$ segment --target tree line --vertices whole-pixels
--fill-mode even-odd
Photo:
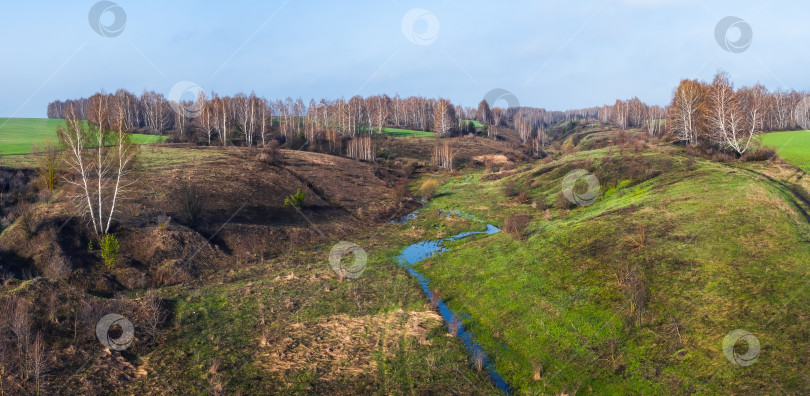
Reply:
[[[643,102],[639,98],[635,97],[626,101],[617,99],[614,105],[605,105],[598,109],[598,120],[603,123],[615,126],[622,129],[633,128],[640,128],[644,130],[651,136],[658,136],[664,129],[664,125],[663,121],[666,115],[666,108],[655,105],[648,105]]]
[[[366,141],[348,142],[361,136],[379,134],[387,127],[435,132],[439,138],[468,133],[481,133],[497,140],[503,127],[515,129],[522,143],[541,151],[548,142],[547,128],[561,123],[575,120],[598,121],[621,129],[640,128],[650,136],[668,134],[687,144],[711,144],[742,155],[750,146],[757,134],[768,131],[796,129],[810,123],[810,111],[804,103],[808,93],[782,90],[770,92],[763,85],[735,88],[727,73],[719,72],[711,83],[694,80],[683,80],[674,91],[671,103],[665,107],[646,104],[636,97],[628,100],[617,99],[613,105],[563,111],[553,111],[529,107],[492,107],[484,99],[475,108],[456,105],[444,98],[406,97],[384,95],[303,101],[300,97],[270,100],[255,95],[239,93],[232,96],[200,93],[195,100],[173,101],[154,91],[145,91],[139,96],[122,89],[112,94],[98,93],[88,98],[51,102],[48,106],[48,118],[68,118],[68,114],[95,124],[112,124],[113,120],[99,120],[93,110],[94,103],[107,103],[122,112],[124,131],[175,135],[180,141],[194,141],[211,145],[265,146],[274,140],[281,144],[293,141],[312,150],[345,154],[355,158],[373,158],[373,146]],[[484,127],[476,127],[471,120],[479,121]]]
[[[464,118],[475,117],[475,110],[452,104],[448,99],[378,95],[369,97],[355,96],[349,99],[313,99],[306,103],[301,99],[268,100],[254,94],[239,93],[232,96],[208,95],[202,93],[193,101],[173,101],[154,91],[146,91],[139,96],[122,89],[112,94],[98,93],[88,98],[55,101],[48,104],[47,118],[67,118],[69,112],[79,118],[98,124],[89,107],[100,100],[124,108],[124,128],[129,132],[165,133],[174,132],[185,138],[194,137],[194,132],[210,144],[236,144],[255,145],[268,143],[271,132],[290,139],[300,135],[313,141],[318,135],[348,137],[382,132],[384,128],[402,128],[424,131],[434,131],[443,136],[465,129]]]
[[[113,94],[98,93],[88,98],[58,100],[48,104],[47,113],[49,118],[65,119],[70,115],[96,124],[100,122],[110,124],[112,120],[97,120],[89,107],[94,103],[105,103],[123,109],[124,129],[128,132],[163,134],[173,134],[183,141],[198,141],[213,145],[231,145],[264,146],[274,139],[289,141],[300,137],[302,141],[314,145],[324,144],[333,149],[341,142],[363,135],[381,134],[386,127],[435,132],[438,137],[451,137],[459,134],[480,132],[494,138],[498,137],[500,128],[511,128],[519,131],[524,144],[537,137],[545,144],[546,137],[542,132],[547,126],[568,120],[585,118],[596,115],[596,109],[565,111],[549,111],[539,108],[521,107],[493,108],[484,100],[475,108],[453,104],[449,99],[413,96],[402,98],[398,95],[354,96],[350,98],[312,100],[305,102],[300,97],[271,100],[255,95],[239,93],[232,96],[200,93],[194,100],[173,101],[154,91],[145,91],[139,96],[121,88]],[[486,127],[476,129],[471,120],[478,121]]]
[[[735,88],[726,72],[718,72],[711,83],[695,80],[682,80],[674,92],[672,101],[667,110],[666,118],[669,132],[685,143],[693,145],[704,144],[717,146],[741,155],[749,149],[756,135],[765,132],[808,128],[810,117],[806,92],[778,90],[771,92],[765,87],[759,84],[749,87]]]
[[[667,135],[685,144],[719,148],[741,156],[754,145],[756,136],[766,132],[805,129],[810,128],[810,96],[807,92],[792,90],[782,90],[770,91],[761,84],[738,88],[734,86],[728,73],[719,71],[711,82],[688,79],[682,80],[675,89],[670,104],[665,107],[646,104],[637,98],[618,100],[613,104],[600,107],[566,111],[566,122],[577,119],[596,121],[622,129],[637,128],[644,131],[651,137]],[[516,120],[523,120],[519,115]]]

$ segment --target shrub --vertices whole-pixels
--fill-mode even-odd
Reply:
[[[188,226],[195,226],[199,221],[201,215],[206,204],[206,199],[202,191],[192,184],[188,183],[183,183],[175,192],[172,201],[175,206],[175,210],[178,219]]]
[[[278,148],[279,144],[277,140],[272,140],[268,145],[261,149],[259,153],[256,158],[258,161],[263,162],[267,164],[273,165],[278,163]]]
[[[407,185],[404,183],[398,183],[394,188],[394,194],[398,201],[400,201],[407,196]]]
[[[33,148],[33,153],[38,163],[37,172],[45,189],[50,190],[54,190],[57,185],[57,175],[59,171],[58,151],[55,145],[49,143],[40,147],[35,145]]]
[[[520,237],[524,237],[526,229],[531,221],[531,216],[523,214],[521,215],[513,215],[507,218],[504,223],[504,232]]]
[[[48,259],[43,270],[43,275],[47,278],[54,281],[66,279],[70,275],[71,269],[71,262],[62,254],[55,254],[50,258]]]
[[[574,208],[576,204],[571,202],[565,195],[563,191],[557,193],[555,198],[554,207],[558,209],[563,210]]]
[[[422,183],[420,187],[419,192],[422,196],[428,199],[433,198],[436,192],[439,187],[439,182],[434,179],[429,179]]]
[[[530,201],[530,197],[529,196],[526,192],[520,192],[515,199],[516,202],[524,204],[529,202]]]
[[[300,207],[303,205],[305,198],[305,193],[299,188],[295,194],[290,196],[286,198],[284,202],[284,206]]]
[[[777,157],[777,153],[774,149],[767,147],[758,147],[754,150],[749,150],[742,156],[742,160],[747,161],[766,161],[771,159]]]
[[[519,193],[518,189],[517,189],[515,181],[511,179],[510,179],[505,182],[503,189],[504,195],[508,197],[516,197]]]
[[[110,268],[114,267],[119,260],[119,243],[117,239],[113,234],[107,234],[102,237],[101,242],[101,256],[103,260],[106,267]]]
[[[573,152],[575,147],[572,141],[570,140],[569,140],[563,144],[560,149],[564,154],[568,154]]]
[[[544,211],[549,208],[546,201],[546,197],[542,195],[532,202],[532,207],[540,211]]]
[[[31,210],[27,210],[23,212],[18,221],[20,229],[21,229],[26,239],[31,239],[36,233],[38,228],[38,224],[34,215]]]
[[[735,160],[734,156],[728,153],[723,152],[719,152],[712,155],[712,161],[719,162],[730,162]]]

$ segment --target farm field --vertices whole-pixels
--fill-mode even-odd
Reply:
[[[804,130],[798,131],[778,132],[768,133],[761,136],[762,144],[776,150],[779,155],[787,161],[807,172],[810,172],[810,131]]]
[[[0,118],[0,154],[6,155],[31,153],[32,146],[36,144],[41,144],[49,142],[56,143],[57,141],[56,131],[59,126],[64,126],[63,120],[57,119],[29,118]],[[132,141],[137,144],[151,144],[165,141],[166,137],[157,135],[131,134]]]

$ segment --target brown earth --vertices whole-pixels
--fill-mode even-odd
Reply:
[[[259,355],[263,365],[270,372],[288,374],[309,367],[317,367],[323,380],[327,380],[355,376],[374,371],[377,363],[372,359],[372,353],[381,349],[384,354],[391,354],[403,337],[412,338],[420,344],[425,345],[431,342],[426,338],[429,332],[443,323],[441,317],[433,311],[406,312],[400,309],[390,312],[359,317],[350,317],[346,315],[337,315],[323,319],[314,325],[297,324],[285,334],[277,334],[279,339],[269,340],[265,351]]]

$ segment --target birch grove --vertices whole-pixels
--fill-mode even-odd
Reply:
[[[750,148],[757,135],[769,130],[776,130],[784,126],[793,127],[793,123],[785,120],[788,112],[786,102],[793,103],[793,114],[802,107],[800,96],[795,97],[778,91],[772,94],[764,87],[760,85],[735,89],[728,74],[721,72],[716,75],[711,84],[690,80],[683,80],[676,90],[667,114],[667,124],[670,131],[680,140],[688,144],[694,145],[701,142],[731,151],[737,155],[742,155]]]

